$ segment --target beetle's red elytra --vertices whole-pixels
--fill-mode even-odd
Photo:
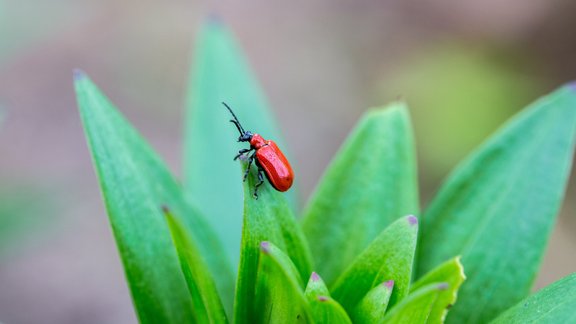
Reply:
[[[258,188],[264,183],[263,174],[264,174],[272,186],[277,190],[283,192],[287,191],[293,184],[294,174],[290,164],[285,156],[273,140],[266,140],[259,134],[244,130],[238,119],[232,110],[224,101],[223,105],[229,110],[233,117],[231,121],[236,127],[240,134],[237,142],[249,142],[250,148],[240,150],[233,160],[249,155],[248,160],[248,166],[244,175],[243,181],[245,181],[249,173],[252,163],[255,162],[258,172],[258,182],[255,187],[254,196],[258,200]]]

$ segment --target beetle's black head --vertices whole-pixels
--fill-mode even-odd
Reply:
[[[253,135],[254,134],[250,131],[246,131],[238,138],[238,142],[248,142],[252,139]]]

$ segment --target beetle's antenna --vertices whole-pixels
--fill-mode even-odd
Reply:
[[[221,103],[229,110],[232,115],[234,119],[235,120],[230,120],[231,122],[235,124],[241,136],[245,134],[245,132],[238,119],[230,107],[224,102]]]

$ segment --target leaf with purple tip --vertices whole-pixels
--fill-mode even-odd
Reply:
[[[305,295],[310,305],[313,317],[316,323],[351,323],[349,316],[340,304],[330,297],[329,291],[321,277],[317,273],[313,272],[311,275],[305,290]]]
[[[351,315],[355,323],[360,324],[365,324],[380,323],[384,320],[390,297],[392,293],[394,285],[394,281],[390,280],[382,283],[371,289],[362,299],[355,308]]]
[[[462,263],[470,277],[460,290],[458,303],[451,309],[447,317],[447,322],[485,323],[529,294],[532,285],[541,263],[543,254],[561,204],[572,163],[576,133],[576,91],[568,85],[537,101],[511,120],[465,160],[448,178],[424,214],[417,262],[419,276],[441,263],[457,255],[462,255]]]
[[[305,210],[302,225],[309,242],[318,272],[324,279],[328,286],[332,286],[337,278],[356,257],[360,253],[375,239],[384,228],[400,217],[410,214],[417,214],[419,210],[415,154],[411,124],[405,103],[396,102],[383,109],[368,111],[357,125],[330,164]]]
[[[408,294],[412,273],[412,269],[417,237],[418,226],[416,216],[406,216],[389,225],[354,261],[344,273],[339,277],[332,290],[334,298],[339,301],[346,310],[351,313],[364,296],[373,288],[386,280],[393,280],[395,284],[389,303],[392,306],[403,299]]]
[[[439,321],[429,320],[433,308],[437,301],[440,294],[448,288],[447,283],[435,283],[423,287],[407,296],[403,301],[391,308],[389,312],[386,315],[382,323],[440,323]]]
[[[303,283],[299,273],[294,264],[286,254],[271,242],[261,242],[260,247],[254,298],[249,300],[249,304],[253,304],[258,309],[246,317],[236,319],[236,323],[269,323],[271,320],[295,323],[308,323],[312,322],[310,307],[303,292]]]
[[[429,322],[434,323],[438,323],[443,322],[449,309],[456,303],[458,290],[466,278],[462,264],[460,262],[460,257],[456,257],[440,265],[425,275],[413,284],[410,289],[411,293],[417,291],[417,290],[434,283],[444,282],[448,285],[447,289],[439,293],[437,300],[431,310],[429,317]]]
[[[305,295],[309,298],[315,298],[319,296],[330,296],[329,290],[320,276],[316,272],[312,272],[309,280],[306,286]]]
[[[256,172],[253,167],[244,185],[245,204],[244,215],[244,223],[242,229],[242,237],[241,254],[235,301],[235,320],[239,323],[251,323],[250,319],[262,311],[253,301],[255,292],[256,272],[260,255],[260,242],[269,241],[279,248],[285,251],[294,264],[301,278],[307,278],[311,272],[311,259],[306,240],[300,228],[284,195],[273,188],[267,182],[259,188],[259,198],[255,200],[253,193],[257,180]]]

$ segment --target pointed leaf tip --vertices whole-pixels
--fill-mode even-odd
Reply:
[[[262,241],[260,245],[261,251],[266,254],[268,254],[270,251],[270,243],[267,241]]]
[[[73,75],[74,81],[79,81],[85,78],[86,76],[85,72],[83,70],[79,69],[74,69],[73,71]]]
[[[315,282],[319,281],[320,279],[319,275],[315,272],[312,272],[311,276],[311,280]]]
[[[390,281],[383,282],[383,284],[386,288],[391,289],[393,289],[394,285],[394,280],[388,280]]]
[[[407,222],[408,221],[410,225],[416,225],[418,224],[418,220],[415,216],[411,215],[410,214],[407,218]]]
[[[206,17],[205,21],[207,25],[213,26],[215,27],[223,25],[223,21],[221,17],[217,12],[213,11],[214,12],[210,12]]]

